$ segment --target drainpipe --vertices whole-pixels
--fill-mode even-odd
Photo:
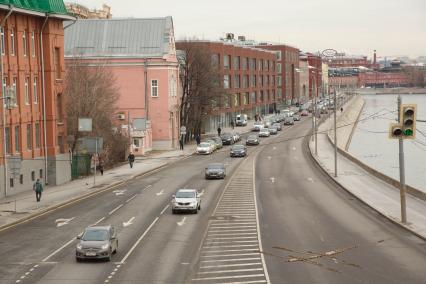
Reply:
[[[40,42],[41,60],[42,86],[43,108],[43,127],[44,137],[45,167],[45,185],[48,185],[48,164],[47,139],[46,118],[46,105],[45,84],[45,73],[44,75],[45,69],[44,63],[43,42],[43,31],[50,15],[46,15],[46,17],[40,31]]]
[[[3,149],[4,171],[4,192],[6,198],[8,193],[7,182],[7,165],[6,154],[7,150],[5,141],[4,141],[3,145]],[[3,134],[4,140],[6,137],[6,95],[7,94],[3,93],[3,99],[2,104],[4,109],[3,110]],[[9,10],[7,14],[2,20],[0,24],[1,28],[3,28],[3,33],[4,39],[6,34],[4,27],[5,24],[7,19],[11,14],[13,11],[13,6],[9,4]],[[1,81],[2,89],[3,87],[4,74],[3,65],[3,54],[4,50],[2,50],[1,45],[0,43],[0,63]],[[5,40],[5,44],[6,46],[6,42]]]
[[[145,88],[145,103],[146,119],[148,122],[149,118],[149,111],[148,94],[148,80],[147,76],[148,68],[148,60],[146,57],[144,64],[144,70]]]

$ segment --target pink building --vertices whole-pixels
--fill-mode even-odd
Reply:
[[[178,90],[179,78],[174,35],[173,22],[171,17],[163,18],[131,19],[101,19],[79,20],[65,29],[65,59],[69,62],[76,58],[87,63],[89,67],[100,65],[111,70],[115,76],[120,95],[117,104],[119,111],[114,115],[118,126],[129,132],[132,141],[131,150],[137,155],[141,155],[152,149],[161,150],[175,149],[178,145],[179,113],[179,101]],[[146,120],[146,129],[142,130],[136,126],[144,119]]]

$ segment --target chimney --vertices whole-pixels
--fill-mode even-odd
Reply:
[[[376,50],[374,50],[373,63],[375,66],[376,64]]]

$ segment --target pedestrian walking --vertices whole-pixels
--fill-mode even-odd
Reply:
[[[99,163],[98,168],[101,174],[102,175],[103,175],[104,169],[102,160],[99,160]]]
[[[135,162],[135,157],[133,153],[131,151],[129,155],[128,154],[128,159],[130,166],[131,169],[133,166],[134,160]]]
[[[343,111],[343,107],[342,106],[340,110],[341,110],[342,113]]]
[[[43,192],[43,188],[42,184],[39,179],[37,179],[33,186],[33,190],[35,191],[36,195],[36,201],[39,202],[40,202],[42,193]]]
[[[180,146],[180,150],[184,150],[184,146],[183,139],[182,137],[179,141]]]
[[[197,144],[198,145],[199,145],[201,141],[200,134],[197,134],[195,139]]]
[[[234,128],[234,124],[235,126],[234,121],[235,120],[231,120],[231,126],[233,130]]]
[[[218,136],[220,137],[221,133],[221,129],[222,130],[220,127],[220,125],[217,129]]]

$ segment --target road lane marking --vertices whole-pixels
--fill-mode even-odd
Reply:
[[[125,227],[129,226],[133,224],[133,219],[134,221],[135,217],[130,218],[127,222],[123,222],[122,224],[124,228]]]
[[[178,224],[176,225],[181,226],[185,224],[186,217],[182,217],[184,218],[179,222],[176,223]]]
[[[115,208],[108,213],[110,216],[112,214],[123,206],[123,204],[121,204]]]
[[[124,189],[122,190],[115,190],[112,192],[116,195],[114,196],[124,195],[124,194],[127,190],[128,189]]]
[[[257,247],[257,245],[253,245],[247,244],[245,245],[222,245],[208,246],[204,246],[203,249],[211,249],[224,248],[241,247]]]
[[[72,239],[56,250],[52,253],[42,260],[42,262],[46,262],[48,260],[53,256],[69,245],[77,239],[74,238]],[[35,268],[39,266],[37,265],[33,267],[35,267]]]
[[[153,186],[151,185],[147,185],[146,187],[141,190],[146,190],[150,188],[151,187]]]
[[[106,217],[103,217],[97,221],[90,226],[94,226],[98,224],[106,219]]]
[[[232,252],[249,251],[255,251],[259,252],[259,250],[255,248],[247,249],[243,249],[239,248],[241,249],[235,249],[221,250],[217,250],[205,251],[202,253],[206,254],[210,253],[227,252]]]
[[[314,183],[314,180],[310,177],[306,179],[308,180],[308,181],[312,183]]]
[[[216,237],[221,236],[234,236],[251,235],[257,235],[257,231],[256,233],[240,233],[242,232],[228,233],[224,232],[216,233],[208,232],[210,233],[212,233],[208,235],[214,237],[218,238]]]
[[[276,150],[276,147],[274,145],[273,150]]]
[[[231,232],[248,232],[252,231],[256,232],[256,229],[233,229],[231,230],[209,230],[209,233],[214,233]]]
[[[270,156],[268,156],[268,160],[271,160],[273,158]]]
[[[204,195],[205,191],[203,188],[202,190],[199,194],[200,197]]]
[[[76,217],[74,217],[67,219],[63,218],[57,219],[55,221],[57,227],[61,227],[65,225],[69,224],[69,222],[70,222]]]
[[[138,194],[136,194],[134,195],[130,198],[126,200],[126,204],[127,203],[134,199],[134,197],[135,199]]]
[[[167,204],[164,209],[160,212],[160,216],[161,215],[169,208],[170,204]]]
[[[205,239],[208,241],[221,240],[234,240],[251,239],[257,239],[257,235],[256,237],[249,236],[245,236],[247,237],[214,237]]]
[[[228,267],[245,266],[250,266],[259,265],[263,264],[260,262],[256,262],[254,263],[249,263],[233,264],[218,265],[214,265],[202,266],[199,268],[203,269],[213,268]]]
[[[227,279],[244,278],[265,277],[264,276],[266,275],[262,273],[263,274],[256,274],[244,275],[230,276],[212,277],[200,278],[196,278],[192,279],[193,281],[208,280],[214,280]]]
[[[228,270],[224,270],[210,271],[198,272],[198,274],[204,274],[227,273],[243,272],[256,271],[263,270],[263,268],[252,268],[250,269],[240,269]],[[240,277],[243,278],[245,277]]]
[[[164,194],[164,190],[162,189],[161,191],[156,193],[156,196],[159,196]]]
[[[206,255],[200,256],[203,258],[213,258],[222,257],[239,256],[243,256],[256,255],[260,255],[260,253],[258,252],[256,253],[249,253],[233,254],[224,254],[210,255]]]
[[[201,262],[205,263],[220,262],[227,262],[242,261],[255,260],[259,261],[260,259],[260,257],[256,257],[258,258],[239,258],[235,259],[215,260],[202,260]]]
[[[142,240],[155,224],[159,219],[159,217],[156,217],[152,223],[150,225],[140,237],[131,248],[119,263],[123,264],[135,249]]]

